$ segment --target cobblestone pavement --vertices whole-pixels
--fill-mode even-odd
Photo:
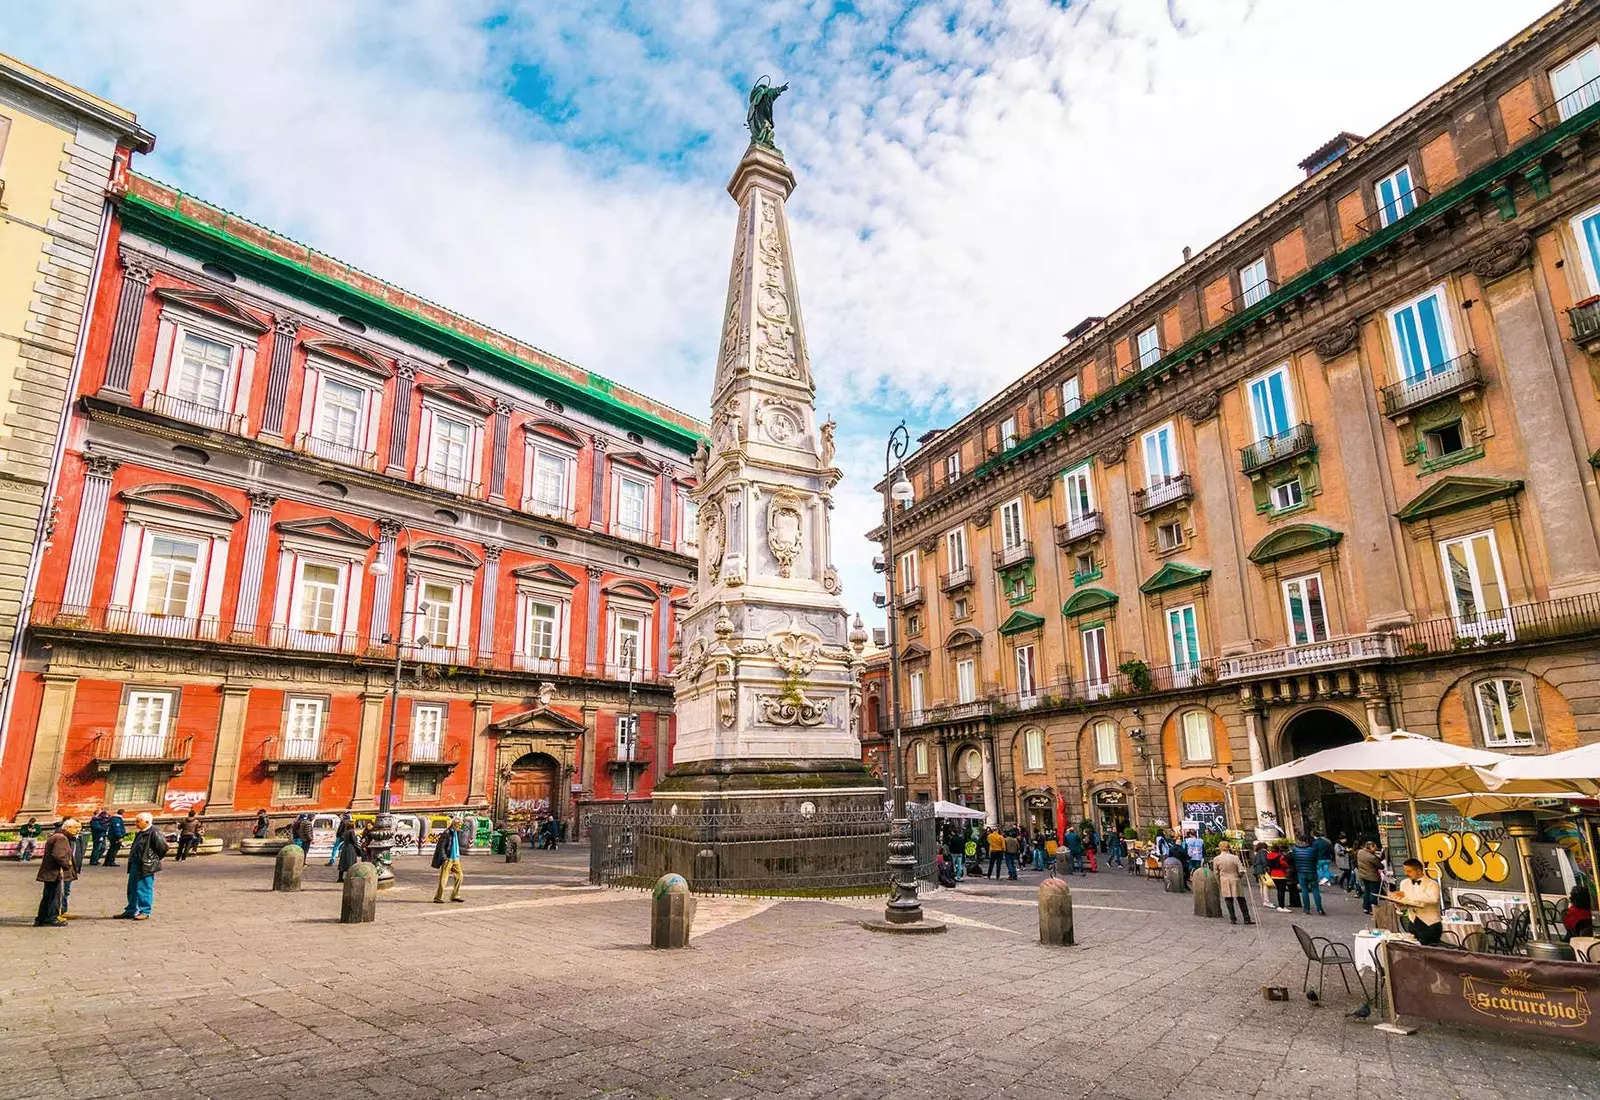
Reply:
[[[1022,1096],[1131,1098],[1354,1097],[1534,1100],[1600,1096],[1600,1061],[1576,1049],[1430,1027],[1410,1038],[1388,1036],[1343,1015],[1356,1004],[1333,976],[1322,1008],[1298,996],[1303,964],[1285,914],[1267,912],[1255,929],[1191,917],[1189,900],[1117,872],[1072,879],[1080,947],[1049,949],[1036,944],[1035,872],[1015,884],[974,879],[931,896],[927,907],[952,925],[943,937],[895,937],[861,931],[857,922],[878,903],[702,899],[689,951],[650,952],[645,896],[587,887],[581,847],[507,864],[485,857],[466,860],[466,904],[435,906],[425,859],[398,860],[402,886],[381,899],[377,924],[341,927],[332,869],[310,867],[303,893],[270,893],[271,860],[227,854],[168,864],[159,878],[152,921],[111,921],[126,888],[122,871],[91,868],[73,890],[74,922],[59,931],[28,927],[37,897],[33,865],[0,865],[0,1097],[283,1098],[581,1097],[881,1097]],[[1300,918],[1322,934],[1346,936],[1363,922],[1358,906],[1341,895],[1329,900],[1330,917]],[[1263,1002],[1261,984],[1289,985],[1289,1003]]]

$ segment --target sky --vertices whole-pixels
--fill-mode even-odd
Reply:
[[[948,424],[1052,353],[1079,319],[1109,312],[1295,184],[1298,161],[1340,130],[1370,133],[1542,14],[1554,0],[944,0],[914,4],[837,0],[595,0],[333,0],[98,2],[14,0],[0,7],[0,49],[135,110],[159,142],[136,168],[697,416],[706,416],[737,208],[723,189],[746,144],[744,93],[760,75],[791,86],[777,104],[777,140],[800,182],[788,206],[820,417],[834,416],[845,479],[836,494],[833,541],[849,607],[877,624],[867,531],[878,521],[885,438],[903,417],[913,437]]]

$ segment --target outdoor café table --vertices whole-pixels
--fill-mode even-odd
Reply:
[[[1567,941],[1577,954],[1579,960],[1600,963],[1600,953],[1595,950],[1596,945],[1600,944],[1600,940],[1592,936],[1576,936]]]
[[[1383,999],[1384,987],[1384,964],[1383,945],[1392,939],[1416,944],[1417,940],[1409,933],[1400,933],[1377,930],[1365,930],[1354,933],[1352,954],[1356,965],[1358,980],[1364,981],[1360,976],[1363,971],[1373,972],[1373,1003],[1377,1006]]]
[[[1484,926],[1481,918],[1476,912],[1466,916],[1456,915],[1447,915],[1442,918],[1442,930],[1451,933],[1462,946],[1466,945],[1469,936],[1476,932],[1484,932]]]

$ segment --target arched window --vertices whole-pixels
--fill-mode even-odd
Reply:
[[[914,773],[919,776],[926,776],[929,770],[928,755],[928,746],[926,741],[919,740],[914,743]]]
[[[1181,716],[1183,755],[1186,763],[1212,763],[1216,757],[1210,715],[1204,710],[1195,709],[1186,712]]]
[[[1108,768],[1117,767],[1119,760],[1118,738],[1116,724],[1109,720],[1099,720],[1093,727],[1094,734],[1096,766]]]
[[[1024,732],[1025,769],[1029,771],[1042,771],[1045,767],[1044,734],[1042,730],[1035,728],[1030,728]]]

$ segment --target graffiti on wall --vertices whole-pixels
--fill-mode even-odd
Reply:
[[[1442,870],[1460,882],[1494,885],[1506,883],[1512,875],[1512,861],[1503,847],[1509,842],[1504,838],[1495,838],[1483,832],[1465,830],[1428,832],[1422,835],[1420,856],[1432,876],[1439,877]]]

